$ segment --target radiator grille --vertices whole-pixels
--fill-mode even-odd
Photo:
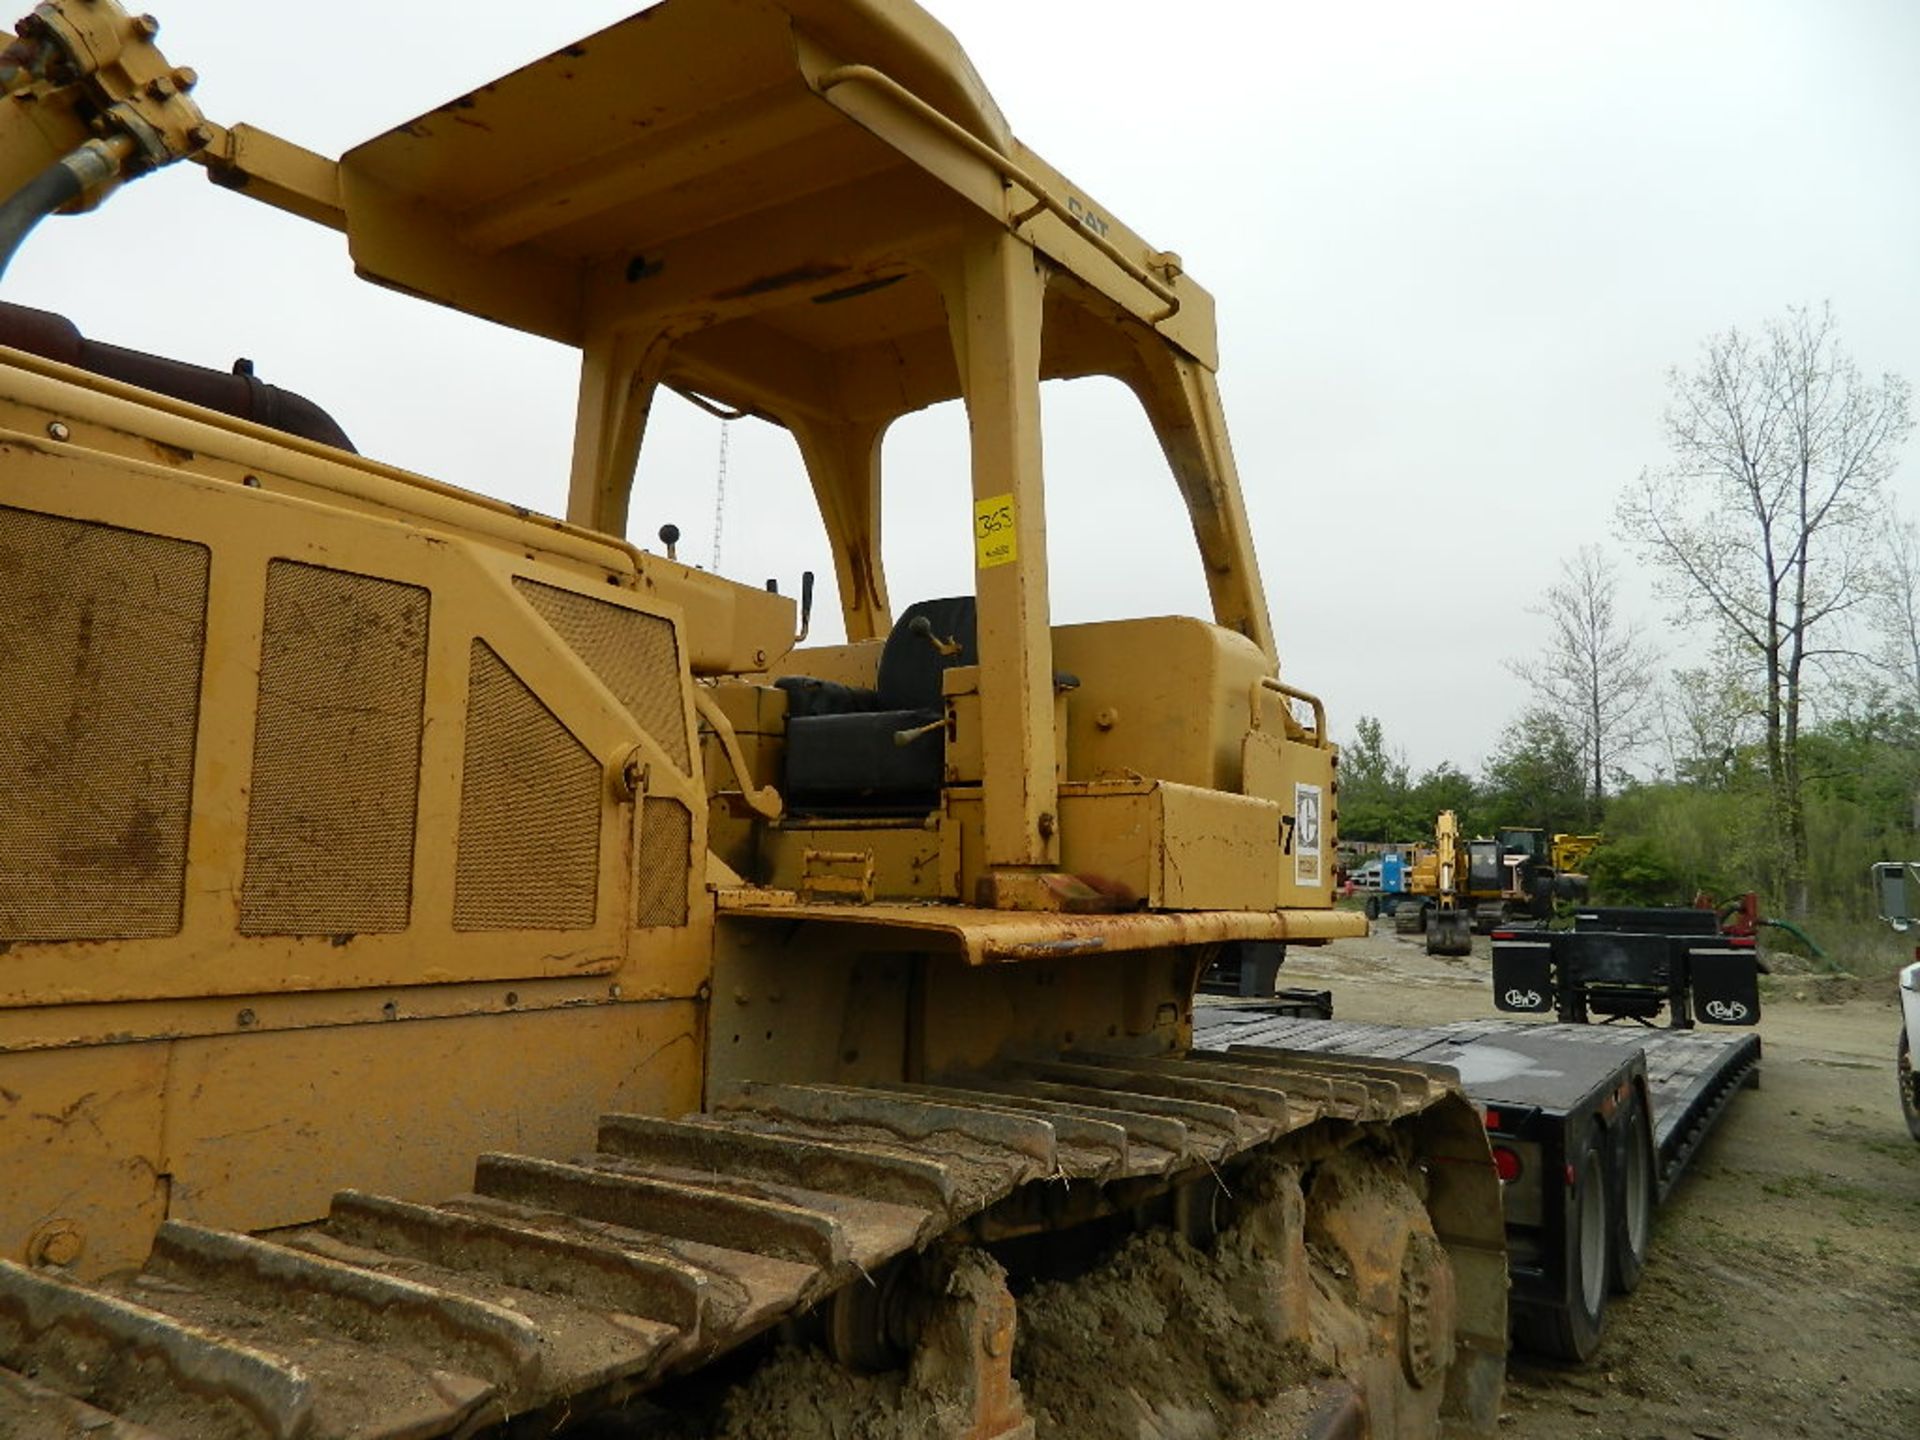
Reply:
[[[595,918],[602,776],[592,755],[482,640],[473,642],[453,921],[458,930],[591,927]]]
[[[268,574],[240,930],[249,934],[344,934],[400,931],[409,923],[427,652],[429,594],[420,587],[288,561],[273,561]]]
[[[642,927],[686,925],[692,830],[690,810],[678,801],[659,797],[646,797],[644,803],[636,881],[635,925]]]
[[[201,544],[0,506],[0,939],[45,941],[173,935],[181,926],[189,806],[206,616],[209,551]]]
[[[522,595],[650,734],[685,775],[690,773],[689,745],[677,646],[670,621],[527,579],[514,580]]]

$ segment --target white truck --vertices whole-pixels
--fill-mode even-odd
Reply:
[[[1896,1045],[1896,1076],[1899,1098],[1907,1128],[1915,1140],[1920,1142],[1920,1079],[1916,1078],[1912,1057],[1911,1036],[1920,1035],[1920,945],[1916,945],[1915,960],[1899,971],[1899,987],[1903,1024]],[[1899,932],[1908,932],[1916,925],[1915,901],[1920,895],[1920,862],[1876,862],[1872,872],[1881,918]]]

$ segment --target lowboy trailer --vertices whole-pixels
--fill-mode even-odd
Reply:
[[[1509,1307],[1514,1343],[1553,1358],[1584,1362],[1598,1349],[1609,1295],[1633,1290],[1647,1258],[1655,1209],[1668,1195],[1738,1088],[1758,1086],[1761,1045],[1751,1031],[1682,1031],[1489,1019],[1422,1028],[1297,1018],[1268,1003],[1202,1001],[1194,1011],[1194,1044],[1201,1049],[1324,1053],[1449,1066],[1458,1072],[1468,1097],[1482,1110],[1500,1178],[1509,1256]]]

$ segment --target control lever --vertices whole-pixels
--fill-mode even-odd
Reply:
[[[815,573],[808,569],[802,575],[799,611],[800,627],[792,643],[798,645],[804,642],[809,635]],[[769,578],[765,583],[766,590],[772,594],[779,595],[778,578]]]
[[[796,646],[804,640],[814,621],[814,571],[801,569],[801,633],[792,638]],[[779,580],[767,580],[766,590],[767,595],[778,595],[780,588]]]
[[[904,748],[925,735],[945,727],[945,719],[941,718],[920,727],[899,730],[894,732],[893,741],[896,746]]]
[[[950,638],[943,640],[935,635],[930,621],[926,615],[922,614],[914,617],[908,624],[909,632],[926,640],[940,656],[949,658],[959,654],[963,647],[958,641]]]

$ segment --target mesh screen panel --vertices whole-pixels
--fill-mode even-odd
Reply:
[[[206,612],[209,551],[196,543],[0,506],[0,940],[53,940],[151,937],[174,934],[181,925],[187,831]]]
[[[687,730],[676,641],[669,621],[562,589],[516,577],[515,586],[545,621],[556,631],[686,775],[691,771]]]
[[[420,587],[288,561],[269,565],[240,930],[250,934],[338,934],[400,931],[408,927],[427,660],[429,594]]]
[[[635,924],[641,927],[686,925],[687,904],[692,828],[690,811],[678,801],[659,797],[644,798],[636,887]]]
[[[473,642],[453,921],[459,930],[591,927],[595,917],[602,775],[592,755],[482,640]]]

